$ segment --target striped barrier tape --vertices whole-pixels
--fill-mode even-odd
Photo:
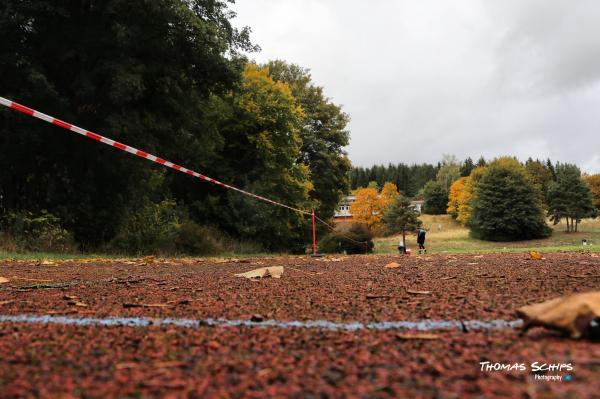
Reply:
[[[143,151],[81,128],[74,125],[19,104],[6,98],[0,97],[0,104],[6,107],[36,118],[102,143],[106,145],[114,147],[120,150],[137,156],[186,174],[191,175],[204,181],[224,187],[265,202],[307,215],[312,215],[311,212],[293,207],[270,199],[241,189],[214,179],[161,158]]]

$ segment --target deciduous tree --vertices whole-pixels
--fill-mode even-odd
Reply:
[[[592,193],[593,199],[593,204],[595,208],[600,210],[600,174],[596,174],[592,175],[587,175],[582,178],[586,181]]]
[[[346,128],[350,117],[342,110],[341,106],[335,104],[325,96],[324,89],[313,82],[309,70],[280,60],[268,62],[269,74],[275,81],[287,83],[298,104],[303,110],[299,132],[302,143],[297,161],[309,166],[312,186],[309,194],[315,205],[317,212],[324,218],[332,217],[335,208],[344,194],[348,191],[349,185],[348,173],[351,167],[350,162],[343,148],[349,144],[349,133]]]
[[[371,187],[366,188],[355,190],[356,199],[350,206],[350,212],[355,220],[360,223],[365,225],[371,229],[376,230],[380,227],[380,223],[382,218],[381,205],[377,190]]]
[[[380,200],[380,206],[381,210],[385,213],[386,209],[393,203],[395,202],[400,195],[395,184],[390,182],[386,182],[381,190],[379,198]]]

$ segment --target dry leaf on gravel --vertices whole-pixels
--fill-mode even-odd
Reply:
[[[40,266],[57,266],[58,264],[52,261],[46,260],[42,260],[35,265]]]
[[[392,262],[390,263],[385,265],[385,268],[388,269],[392,269],[400,267],[400,265],[396,262]]]
[[[440,339],[439,335],[429,333],[425,333],[403,334],[399,334],[401,333],[397,334],[396,335],[397,338],[403,340],[433,340]]]
[[[123,307],[126,308],[135,308],[139,307],[150,308],[165,308],[174,306],[174,304],[162,303],[151,304],[139,303],[123,303]]]
[[[115,365],[115,369],[118,370],[122,370],[131,369],[139,367],[139,365],[138,363],[130,362],[125,362],[123,363],[119,363]]]
[[[89,306],[85,303],[80,301],[70,301],[66,303],[71,306],[82,307],[87,307]]]
[[[6,283],[10,281],[10,280],[4,277],[1,277],[0,275],[0,284]]]
[[[516,312],[519,317],[524,320],[523,331],[527,331],[530,327],[540,326],[561,331],[568,334],[573,338],[600,338],[600,292],[587,292],[564,297],[557,298],[540,303],[521,307]]]
[[[258,279],[270,277],[275,278],[280,278],[284,271],[284,266],[274,266],[272,267],[267,267],[256,269],[243,273],[235,274],[236,277],[242,277],[250,279]]]
[[[410,294],[416,294],[427,295],[431,293],[431,291],[424,291],[408,289],[405,291]]]
[[[529,252],[531,260],[541,260],[543,259],[542,254],[536,251],[531,251]]]
[[[0,306],[10,304],[16,301],[12,300],[6,300],[4,301],[0,301]]]

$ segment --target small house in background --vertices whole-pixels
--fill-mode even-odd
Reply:
[[[356,195],[350,195],[343,197],[334,213],[334,221],[339,222],[348,221],[352,219],[352,216],[350,212],[350,206],[356,199]]]
[[[424,203],[424,200],[420,199],[416,200],[412,200],[411,202],[411,206],[413,206],[416,211],[420,214],[422,213],[422,207]]]
[[[334,213],[334,222],[345,222],[350,221],[354,218],[350,211],[350,206],[356,199],[356,195],[349,195],[344,197],[343,197]],[[411,204],[419,214],[422,212],[422,208],[424,201],[421,199],[411,201]]]

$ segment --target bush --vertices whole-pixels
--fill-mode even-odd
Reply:
[[[191,255],[206,255],[222,253],[224,250],[224,243],[223,234],[215,228],[201,226],[190,220],[185,220],[179,227],[176,242],[177,251]]]
[[[175,201],[169,200],[165,200],[159,203],[153,203],[148,201],[142,208],[128,215],[126,215],[115,237],[112,242],[114,247],[129,253],[136,254],[144,254],[160,252],[165,253],[174,253],[176,250],[176,240],[179,235],[179,219],[177,213]]]
[[[72,234],[60,226],[60,218],[44,210],[38,216],[30,212],[25,212],[11,213],[4,216],[1,221],[2,233],[1,241],[4,248],[8,250],[44,252],[73,252],[77,250]]]
[[[342,227],[337,230],[332,232],[324,237],[319,243],[318,248],[319,252],[328,253],[364,254],[372,251],[374,247],[373,240],[373,234],[367,226],[357,223],[353,223],[347,230]]]

